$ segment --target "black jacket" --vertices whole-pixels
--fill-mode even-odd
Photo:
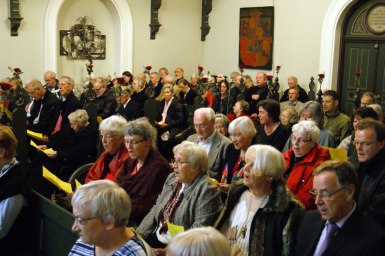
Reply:
[[[306,92],[302,87],[298,85],[299,91],[299,95],[298,100],[304,103],[308,101],[309,101],[309,100],[308,96]],[[280,100],[280,102],[288,101],[289,99],[288,95],[289,89],[286,89]]]
[[[249,246],[249,255],[272,255],[280,256],[295,255],[295,245],[298,226],[302,219],[304,210],[300,202],[296,200],[286,187],[284,181],[273,181],[273,190],[265,207],[259,209],[255,214],[252,221],[250,229]],[[215,225],[217,229],[221,228],[227,220],[238,202],[242,194],[248,187],[241,185],[235,185],[230,189],[226,203]]]
[[[115,98],[115,94],[113,90],[112,89],[108,89],[100,96],[96,98],[94,103],[96,104],[97,108],[97,115],[101,117],[103,119],[105,119],[115,114],[116,112],[117,102]]]
[[[122,116],[128,121],[130,121],[140,117],[140,115],[139,104],[132,99],[129,99],[131,100],[127,103],[125,107],[123,105],[119,105],[117,112],[117,114],[121,115]]]
[[[31,111],[31,116],[27,118],[27,128],[35,132],[42,133],[45,135],[51,134],[55,127],[60,111],[60,102],[57,97],[48,90],[46,90],[44,97],[40,100],[34,100]],[[39,121],[35,125],[33,122],[38,115],[40,111]],[[41,112],[40,110],[41,107]]]
[[[366,213],[380,224],[385,229],[385,165],[384,161],[385,157],[385,149],[381,149],[375,157],[365,163],[360,163],[357,171],[359,178],[359,185],[356,194],[357,205],[360,210],[364,213]]]

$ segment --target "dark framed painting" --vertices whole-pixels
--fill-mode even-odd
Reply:
[[[240,11],[239,57],[239,66],[243,66],[245,68],[254,69],[271,70],[272,68],[273,55],[274,15],[274,7],[255,7],[253,8],[241,8]]]

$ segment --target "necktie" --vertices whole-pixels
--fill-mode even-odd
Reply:
[[[334,237],[339,228],[335,223],[327,222],[326,225],[326,235],[325,239],[322,243],[317,254],[317,256],[321,256],[324,252]]]

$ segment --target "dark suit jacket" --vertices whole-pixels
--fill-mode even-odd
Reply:
[[[304,103],[308,101],[309,101],[309,100],[308,96],[306,92],[303,88],[298,85],[299,91],[299,95],[298,100]],[[289,89],[286,89],[284,92],[283,96],[281,97],[280,102],[288,101],[289,99],[288,95]]]
[[[179,93],[180,101],[181,104],[193,105],[194,103],[195,98],[198,96],[197,92],[194,90],[190,89],[187,93],[185,97],[185,95],[182,91]]]
[[[385,255],[385,235],[384,230],[371,219],[363,215],[357,208],[337,233],[334,238],[324,252],[322,256],[329,256],[333,255],[337,256],[371,255],[369,256],[381,255]],[[316,210],[307,212],[298,232],[296,251],[296,255],[313,255],[325,224],[318,211]]]
[[[168,125],[165,129],[170,131],[170,132],[175,134],[181,130],[183,125],[184,125],[184,119],[183,108],[182,106],[176,97],[174,97],[168,109],[167,114],[165,121],[166,125],[167,123]],[[159,123],[162,119],[162,113],[165,105],[165,101],[164,99],[160,102],[160,106],[157,119],[156,119]]]
[[[60,106],[60,102],[58,98],[47,89],[43,99],[36,101],[34,100],[31,112],[31,116],[27,120],[27,129],[46,135],[51,134],[56,125],[57,119],[59,115]],[[40,111],[39,123],[33,124],[33,122],[38,115]],[[43,105],[41,112],[40,109],[42,103]]]
[[[119,106],[117,113],[122,116],[128,121],[134,120],[140,116],[139,104],[132,99],[130,99],[130,100],[125,107],[122,105]]]
[[[212,142],[209,153],[208,154],[208,166],[210,173],[210,177],[216,179],[220,182],[222,170],[220,169],[220,165],[223,160],[224,162],[225,154],[228,145],[231,143],[230,139],[229,139],[218,132],[215,132],[215,134],[213,137]],[[197,134],[193,134],[187,138],[187,140],[196,143],[198,143],[198,136]]]

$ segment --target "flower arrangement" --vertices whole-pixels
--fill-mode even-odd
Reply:
[[[10,67],[7,68],[12,72],[14,77],[16,78],[20,78],[20,74],[21,74],[23,73],[21,69],[19,68],[13,68],[13,69]]]
[[[242,75],[244,71],[244,67],[242,64],[240,67],[239,65],[239,69],[241,73],[241,75]]]
[[[325,74],[324,73],[320,73],[319,75],[318,73],[318,80],[320,84],[322,84],[325,77]]]
[[[116,79],[118,84],[121,85],[123,85],[125,82],[125,78],[123,77],[117,77]]]
[[[272,80],[273,79],[273,75],[268,75],[265,77],[269,80]]]
[[[150,75],[150,71],[152,68],[152,66],[146,66],[144,69],[143,73],[146,74]]]
[[[198,69],[197,67],[198,71],[198,74],[201,75],[201,74],[204,69],[202,66],[198,65]]]
[[[361,74],[361,71],[356,71],[354,75],[355,75],[355,79],[358,85],[359,85],[360,78]]]
[[[89,58],[89,63],[86,64],[87,72],[89,75],[93,72],[93,62],[92,58]]]

